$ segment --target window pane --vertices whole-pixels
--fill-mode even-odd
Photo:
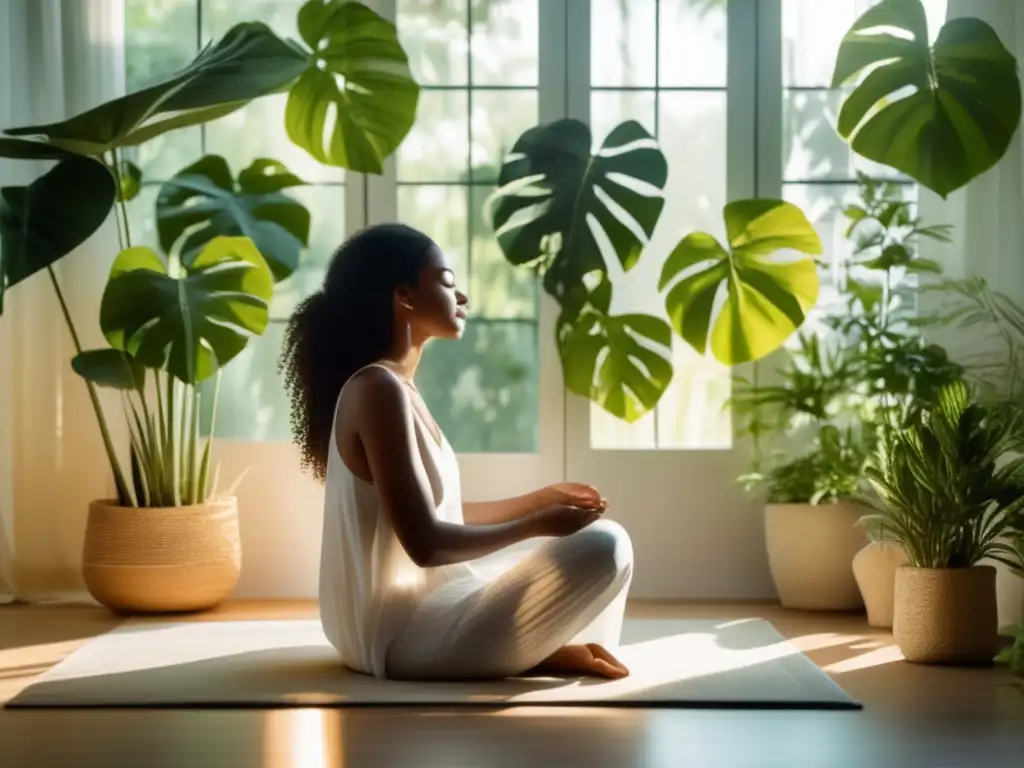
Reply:
[[[184,67],[195,57],[198,47],[198,8],[196,0],[126,0],[125,7],[126,29],[130,31],[125,40],[125,61],[126,87],[129,92],[143,88]]]
[[[397,27],[402,45],[409,57],[414,76],[421,85],[466,85],[468,81],[468,54],[469,43],[467,29],[468,15],[467,0],[397,0]]]
[[[401,185],[398,190],[398,219],[403,222],[428,234],[444,253],[455,274],[457,283],[461,285],[468,281],[468,256],[467,251],[468,229],[467,213],[468,205],[466,188],[458,185]]]
[[[659,87],[725,87],[727,83],[727,0],[659,0],[659,62],[658,83]]]
[[[594,87],[644,86],[651,87],[656,86],[656,35],[657,29],[656,0],[591,0],[591,82]]]
[[[435,341],[424,356],[417,374],[417,386],[430,410],[455,450],[462,453],[489,452],[533,452],[537,450],[539,409],[538,404],[539,383],[537,331],[535,322],[499,322],[470,319],[461,341]]]
[[[473,121],[472,130],[472,160],[471,177],[474,182],[496,182],[504,156],[510,151],[521,134],[538,123],[538,95],[536,90],[489,90],[473,89],[471,96]]]
[[[202,3],[202,19],[204,40],[217,40],[238,23],[258,20],[270,26],[277,35],[301,42],[297,26],[297,14],[303,4],[303,0],[247,0],[243,3],[236,0],[190,0]]]
[[[287,279],[276,286],[271,311],[272,317],[286,320],[302,299],[320,287],[330,258],[346,237],[346,224],[343,186],[311,186],[286,190],[285,193],[295,198],[308,208],[311,214],[309,246],[302,256],[299,269]]]
[[[846,92],[819,90],[788,90],[784,97],[784,179],[788,181],[804,181],[816,179],[854,179],[859,170],[874,178],[892,177],[898,175],[892,168],[869,161],[853,153],[846,142],[838,134],[835,127],[839,110],[846,96]]]
[[[591,99],[596,143],[621,120],[634,119],[653,122],[657,97],[657,136],[669,163],[665,211],[639,263],[626,275],[612,264],[611,271],[615,284],[613,312],[641,312],[666,317],[663,295],[656,288],[663,262],[682,237],[696,229],[723,236],[722,211],[726,201],[726,91],[595,92]],[[731,417],[723,407],[731,389],[730,369],[691,350],[681,339],[673,338],[674,378],[655,412],[630,425],[611,416],[594,404],[591,408],[591,447],[595,449],[710,449],[731,447],[732,438]]]
[[[421,90],[415,124],[397,152],[397,177],[400,182],[466,182],[468,173],[469,156],[468,92],[462,89],[451,91]]]
[[[490,318],[514,318],[534,320],[538,317],[538,281],[532,271],[510,264],[503,255],[484,216],[485,201],[494,187],[477,185],[469,188],[471,221],[472,227],[470,277],[468,294],[472,314]]]
[[[214,434],[219,438],[252,441],[291,441],[290,408],[282,377],[278,372],[278,364],[286,330],[285,322],[271,322],[263,335],[255,339],[224,369],[221,379]],[[214,385],[212,380],[201,387],[203,411],[201,420],[205,431],[210,421]]]
[[[783,86],[808,87],[826,87],[830,85],[839,45],[852,24],[869,8],[876,4],[879,0],[782,0],[783,56]],[[924,0],[930,35],[934,39],[946,16],[947,0]]]
[[[474,85],[523,86],[537,86],[539,81],[538,72],[538,22],[539,18],[538,0],[476,0],[472,4],[472,69],[471,80]]]

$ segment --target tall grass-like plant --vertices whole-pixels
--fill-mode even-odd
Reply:
[[[1007,418],[1004,411],[978,403],[970,386],[962,381],[946,385],[939,393],[936,407],[911,418],[902,428],[883,432],[875,458],[865,469],[869,481],[881,503],[868,502],[876,511],[864,517],[864,522],[879,525],[904,548],[913,567],[935,569],[969,568],[988,558],[1020,569],[1022,552],[1011,540],[1024,514],[1024,457],[1014,455],[1023,446],[1020,420]]]

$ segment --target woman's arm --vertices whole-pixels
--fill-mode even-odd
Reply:
[[[603,511],[607,507],[607,503],[595,488],[581,483],[558,483],[530,493],[507,499],[495,501],[463,503],[464,518],[467,524],[492,524],[513,521],[530,515],[552,506],[563,505],[599,510]]]
[[[544,489],[507,499],[481,502],[467,502],[463,504],[463,511],[465,522],[470,525],[477,524],[486,525],[501,524],[514,521],[526,517],[554,504]]]
[[[353,378],[350,395],[358,398],[358,407],[351,409],[358,420],[357,429],[382,506],[401,544],[412,560],[421,567],[431,567],[476,559],[531,537],[547,535],[543,516],[525,516],[499,523],[458,525],[439,521],[436,516],[433,495],[417,446],[412,408],[402,384],[390,373],[371,367]]]

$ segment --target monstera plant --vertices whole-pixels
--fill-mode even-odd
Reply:
[[[832,88],[855,85],[839,112],[837,130],[858,155],[901,171],[944,198],[995,165],[1003,157],[1021,120],[1021,88],[1016,59],[1004,46],[993,28],[977,18],[964,17],[947,20],[931,45],[925,9],[921,0],[881,0],[857,20],[841,42],[832,79]]]
[[[505,160],[486,211],[501,249],[509,263],[537,271],[545,289],[561,306],[555,331],[566,387],[627,422],[634,422],[654,408],[672,381],[672,330],[701,354],[710,353],[726,365],[755,360],[772,352],[799,326],[818,295],[818,277],[811,255],[821,253],[821,241],[799,208],[779,200],[742,200],[731,203],[724,209],[728,249],[707,233],[690,233],[678,244],[664,265],[658,290],[667,289],[664,314],[615,313],[610,265],[627,272],[637,265],[664,212],[668,164],[654,137],[636,121],[626,121],[614,128],[595,152],[590,129],[579,120],[567,119],[532,127],[521,135]]]
[[[187,497],[180,480],[161,485],[155,467],[182,447],[169,418],[190,419],[197,409],[156,414],[142,401],[132,411],[132,483],[122,469],[95,388],[109,385],[134,394],[141,369],[159,370],[184,387],[195,387],[239,353],[244,339],[263,332],[272,285],[294,272],[309,236],[309,211],[283,191],[304,183],[273,160],[260,159],[234,177],[223,157],[205,156],[163,184],[156,209],[162,255],[138,249],[131,240],[124,203],[137,193],[142,175],[121,153],[170,131],[215,120],[265,96],[287,93],[284,123],[291,141],[322,163],[364,173],[378,173],[412,127],[420,94],[393,25],[361,3],[346,0],[307,0],[296,13],[301,42],[281,38],[262,22],[242,22],[202,49],[190,64],[160,81],[57,123],[8,128],[0,138],[0,158],[55,163],[27,186],[0,188],[0,312],[5,291],[39,272],[47,270],[77,353],[73,368],[85,377],[115,481],[119,503],[127,505]],[[110,350],[83,351],[53,264],[88,240],[108,219],[115,206],[121,252],[116,260],[101,312]],[[123,322],[159,308],[164,312],[140,324],[117,328]],[[167,359],[157,361],[157,348],[167,351]],[[139,291],[131,301],[123,286]],[[174,387],[164,382],[165,401]],[[168,449],[153,460],[157,445]]]

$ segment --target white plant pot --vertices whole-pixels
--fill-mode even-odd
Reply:
[[[996,566],[996,583],[998,618],[998,623],[1001,630],[1009,626],[1024,624],[1024,578],[999,562]]]
[[[765,510],[765,533],[769,566],[782,606],[788,609],[834,611],[850,611],[862,609],[864,604],[853,571],[853,558],[868,542],[866,531],[856,523],[865,511],[851,501],[814,506],[809,504],[769,504]]]
[[[893,542],[883,541],[874,541],[863,548],[853,557],[853,571],[865,605],[869,625],[874,628],[891,629],[893,625],[895,585],[897,571],[901,566],[909,564],[909,560],[902,546]]]

